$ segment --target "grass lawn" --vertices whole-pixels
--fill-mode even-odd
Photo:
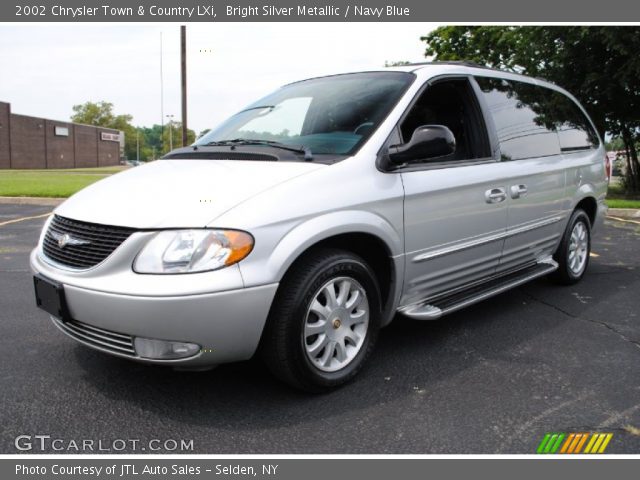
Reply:
[[[609,185],[606,202],[610,208],[631,208],[640,209],[640,197],[627,196],[622,188],[617,181],[612,181],[610,185]]]
[[[58,197],[65,198],[94,182],[127,168],[128,167],[112,167],[51,170],[0,170],[0,196],[18,197],[22,196],[39,197]]]
[[[610,208],[627,208],[640,209],[640,200],[631,200],[625,199],[607,198],[606,203]]]

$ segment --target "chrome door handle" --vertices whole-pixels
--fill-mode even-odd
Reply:
[[[485,197],[486,203],[492,204],[501,202],[505,200],[507,196],[505,188],[499,187],[501,188],[495,188],[485,191]]]
[[[524,184],[520,184],[518,185],[514,185],[510,187],[510,192],[511,198],[515,199],[520,198],[526,196],[526,195],[528,191],[527,186]]]

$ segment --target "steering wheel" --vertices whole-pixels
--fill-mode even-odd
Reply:
[[[356,127],[353,131],[354,134],[358,134],[358,131],[363,128],[370,127],[374,126],[374,122],[364,122]]]

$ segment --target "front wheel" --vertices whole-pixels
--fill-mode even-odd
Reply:
[[[268,319],[262,339],[261,350],[265,362],[274,375],[292,386],[308,391],[317,392],[337,387],[349,381],[358,373],[373,348],[379,328],[381,312],[379,289],[375,275],[369,266],[359,257],[348,252],[335,249],[320,249],[300,259],[282,281]]]
[[[585,273],[589,263],[591,244],[591,224],[588,216],[583,210],[577,209],[573,213],[568,224],[561,242],[554,256],[554,260],[559,263],[559,268],[554,274],[554,279],[560,283],[566,285],[571,285],[576,283],[581,280]]]

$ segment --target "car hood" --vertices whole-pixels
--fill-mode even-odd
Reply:
[[[159,160],[115,174],[91,185],[72,196],[55,210],[56,215],[93,223],[131,227],[140,229],[204,227],[223,213],[253,196],[288,180],[327,166],[318,164],[291,162],[268,162],[233,160]]]

